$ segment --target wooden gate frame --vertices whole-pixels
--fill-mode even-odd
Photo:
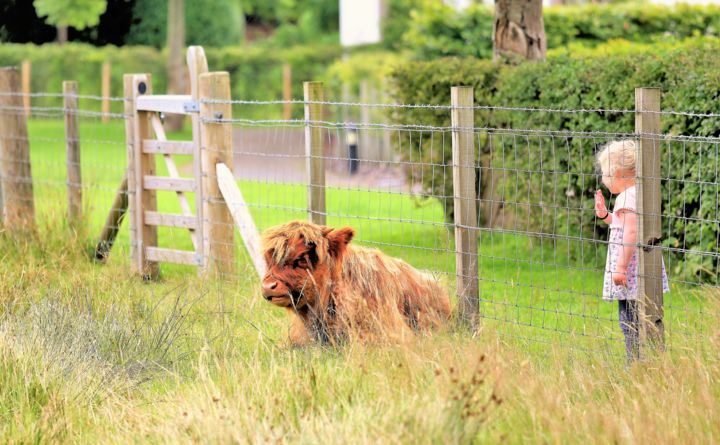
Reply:
[[[227,121],[231,116],[229,75],[226,71],[209,73],[203,47],[192,46],[188,49],[187,58],[191,88],[191,95],[152,95],[151,74],[128,74],[124,76],[127,151],[128,159],[127,184],[130,219],[131,257],[133,271],[149,279],[158,277],[160,261],[200,266],[202,272],[232,273],[235,266],[234,229],[231,216],[217,185],[215,165],[220,162],[232,166],[232,130]],[[193,137],[191,141],[167,141],[159,113],[191,115]],[[187,228],[193,241],[194,251],[188,251],[159,247],[157,232],[159,226]],[[175,191],[179,200],[183,214],[166,214],[157,212],[157,191]],[[193,155],[193,178],[182,178],[171,155]],[[163,157],[169,176],[162,177],[156,175],[155,155]],[[194,216],[186,193],[195,193],[195,211]]]

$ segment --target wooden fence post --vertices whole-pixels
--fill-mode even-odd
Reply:
[[[127,159],[126,182],[128,202],[129,221],[130,247],[131,268],[137,273],[136,261],[137,253],[137,228],[135,218],[135,179],[134,160],[135,154],[134,147],[134,124],[135,92],[133,82],[134,74],[125,74],[123,77],[123,90],[124,104],[125,124],[125,137],[127,148]]]
[[[292,67],[288,62],[283,65],[283,98],[284,102],[283,109],[283,119],[288,120],[292,119],[292,105],[290,102],[292,99]]]
[[[479,297],[477,247],[478,234],[477,230],[476,193],[475,185],[476,159],[474,143],[474,112],[473,108],[474,95],[472,87],[456,87],[451,88],[452,110],[451,108],[453,173],[455,239],[456,243],[456,264],[458,305],[460,320],[474,330],[478,328],[479,308]]]
[[[660,351],[664,349],[663,299],[662,278],[662,253],[658,245],[661,238],[661,179],[660,99],[661,93],[658,88],[635,88],[635,130],[639,135],[639,144],[637,156],[637,217],[638,231],[637,240],[644,248],[638,249],[638,277],[637,290],[639,301],[640,339],[641,356],[646,355],[644,351]]]
[[[133,271],[142,275],[146,279],[156,278],[159,273],[159,267],[157,261],[147,261],[145,247],[157,247],[157,227],[144,224],[144,211],[157,211],[157,201],[156,190],[144,190],[144,176],[154,176],[156,171],[155,160],[152,154],[142,154],[142,141],[151,138],[150,112],[136,110],[135,103],[138,96],[152,93],[151,74],[124,75],[124,90],[126,118],[126,136],[128,144],[128,186],[131,227],[131,250]]]
[[[204,198],[202,183],[203,172],[202,161],[203,153],[201,139],[201,117],[199,113],[193,113],[191,117],[193,141],[193,156],[194,160],[193,164],[193,173],[196,182],[199,186],[195,193],[195,208],[197,224],[196,233],[198,237],[204,237],[204,223],[205,219],[203,214]],[[200,95],[199,79],[200,75],[208,72],[207,60],[202,46],[190,46],[187,51],[186,58],[189,76],[189,83],[192,100],[198,102]],[[204,271],[207,263],[206,253],[204,250],[204,243],[201,239],[197,244],[195,251],[201,261],[200,272]]]
[[[78,92],[78,84],[74,81],[63,81],[64,107],[64,118],[65,128],[66,150],[67,182],[68,204],[68,219],[71,224],[76,224],[81,221],[82,215],[82,193],[81,162],[79,136],[79,129],[77,120],[78,100],[77,96]]]
[[[0,95],[0,177],[3,196],[3,213],[4,227],[10,231],[34,230],[34,210],[33,189],[26,118],[24,112],[22,97],[18,94],[21,92],[21,82],[17,67],[0,68],[0,93],[13,93],[9,95]]]
[[[312,223],[326,225],[325,180],[325,165],[322,135],[322,130],[317,123],[310,123],[321,121],[323,117],[323,104],[307,102],[324,102],[323,82],[304,82],[304,98],[305,102],[304,109],[306,125],[305,130],[306,163],[308,175],[308,210],[309,218]]]
[[[227,101],[231,100],[229,72],[212,72],[199,75],[199,93],[200,107],[202,159],[203,214],[205,219],[203,223],[203,248],[207,257],[204,263],[206,272],[218,272],[224,274],[234,273],[235,266],[234,223],[230,212],[220,190],[217,179],[216,164],[223,163],[231,168],[233,161],[232,138],[232,124],[224,121],[232,118],[232,109],[230,103],[211,103],[212,100]]]
[[[94,256],[96,260],[102,261],[106,260],[115,242],[122,221],[127,211],[129,203],[128,186],[128,173],[126,172],[116,193],[116,196],[112,204],[111,209],[104,225],[96,248]]]
[[[107,61],[102,64],[101,85],[101,90],[102,102],[101,106],[102,116],[102,122],[105,123],[109,122],[110,105],[111,87],[111,63]]]
[[[31,72],[32,64],[30,60],[23,60],[21,66],[22,89],[23,97],[23,104],[25,115],[26,117],[30,117],[31,113]]]

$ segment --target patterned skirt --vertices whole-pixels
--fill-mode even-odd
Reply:
[[[627,268],[627,286],[623,285],[615,285],[612,280],[612,272],[616,271],[619,257],[622,249],[623,235],[623,228],[611,228],[604,276],[603,293],[603,300],[611,301],[620,300],[633,300],[637,299],[637,279],[638,275],[637,266],[637,254],[634,253]],[[665,267],[663,261],[662,268],[662,279],[663,293],[669,292],[669,285]]]

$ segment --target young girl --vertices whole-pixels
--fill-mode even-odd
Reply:
[[[597,189],[595,200],[596,216],[604,222],[610,225],[610,232],[603,288],[603,299],[607,301],[618,301],[620,327],[624,335],[628,362],[639,359],[639,325],[637,299],[637,224],[635,179],[636,173],[636,145],[633,140],[611,141],[597,154],[597,161],[602,173],[602,181],[611,193],[617,195],[613,212],[608,212],[602,191]],[[664,263],[662,269],[663,293],[668,292],[669,288]]]

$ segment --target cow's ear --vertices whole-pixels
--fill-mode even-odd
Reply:
[[[354,235],[354,228],[349,227],[332,230],[325,235],[328,240],[328,249],[330,254],[335,257],[340,257],[344,253],[347,246],[351,241]]]

